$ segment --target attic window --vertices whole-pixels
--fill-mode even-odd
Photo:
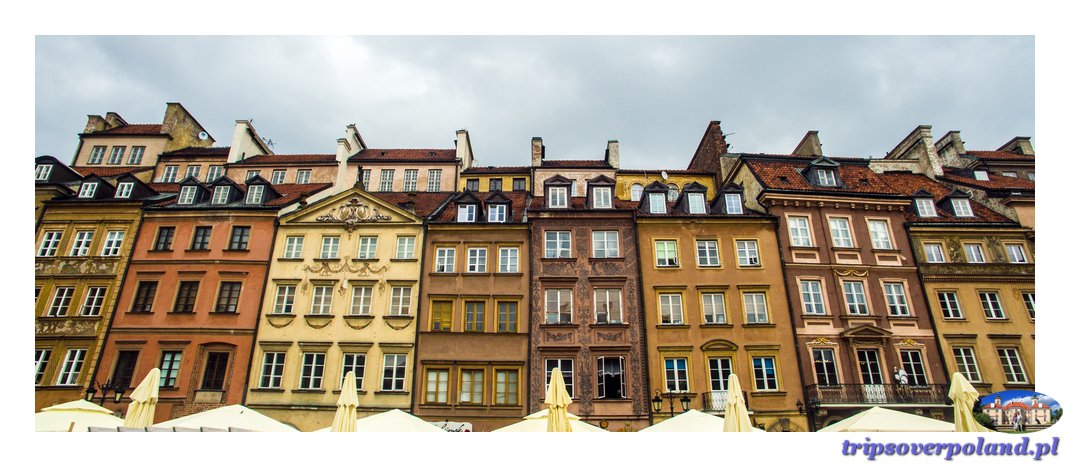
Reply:
[[[818,185],[823,186],[836,186],[836,180],[835,175],[833,171],[829,169],[817,169],[816,173],[817,177],[817,181]]]
[[[705,205],[705,199],[702,193],[688,193],[687,201],[688,203],[688,212],[691,214],[706,214]]]
[[[182,187],[178,198],[177,203],[181,205],[187,205],[192,204],[196,195],[197,186],[190,186],[184,186]]]
[[[134,183],[132,182],[123,182],[118,184],[115,195],[115,198],[130,198],[133,189]]]
[[[730,193],[725,195],[725,210],[727,214],[742,214],[743,212],[742,208],[741,195],[737,193]]]
[[[84,183],[81,185],[78,197],[81,198],[93,198],[96,192],[98,185],[95,181],[90,183]]]
[[[611,197],[611,188],[607,187],[596,187],[592,189],[593,195],[593,207],[600,209],[607,209],[612,207]]]
[[[952,206],[955,216],[960,217],[972,217],[973,215],[972,209],[968,198],[955,198],[951,200]]]
[[[918,214],[921,217],[936,217],[935,207],[932,199],[926,198],[916,198],[915,201]]]
[[[974,175],[976,180],[986,181],[990,180],[989,175],[987,171],[982,171],[978,170],[980,171],[974,171]]]
[[[787,183],[789,182],[788,177],[784,176],[779,176],[778,179],[781,183]]]
[[[245,204],[260,204],[262,201],[264,188],[263,185],[249,185],[246,196]]]
[[[568,196],[565,187],[549,187],[548,193],[549,195],[549,208],[565,208],[567,205]]]
[[[672,203],[678,199],[679,195],[679,187],[675,184],[670,184],[668,194],[668,202]]]
[[[507,204],[493,204],[489,205],[488,212],[488,222],[495,223],[502,223],[506,222]]]
[[[230,187],[225,185],[220,186],[214,188],[211,204],[224,204],[228,203]]]
[[[476,221],[476,206],[472,204],[463,204],[458,206],[457,222],[466,223],[472,223]]]
[[[643,187],[640,183],[634,183],[631,187],[631,201],[640,201],[642,195]]]
[[[649,196],[649,212],[655,214],[662,214],[666,213],[665,193],[651,193]]]
[[[51,164],[41,164],[36,166],[35,175],[35,180],[40,181],[46,181],[48,180],[53,167]]]

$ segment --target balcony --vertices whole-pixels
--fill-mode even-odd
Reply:
[[[721,391],[710,391],[702,393],[702,411],[709,413],[724,413],[727,402],[727,397],[728,391],[723,390]],[[748,407],[750,407],[749,397],[747,392],[743,393],[744,400]]]
[[[892,405],[919,406],[917,405],[940,406],[950,405],[950,401],[947,396],[948,385],[940,385],[914,386],[893,384],[843,384],[834,386],[807,385],[805,391],[808,405],[813,406],[859,406]]]

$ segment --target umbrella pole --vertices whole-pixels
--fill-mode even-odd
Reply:
[[[74,431],[75,423],[77,422],[71,421],[68,428],[67,432],[72,432]]]

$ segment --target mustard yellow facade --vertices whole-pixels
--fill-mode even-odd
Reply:
[[[675,185],[678,191],[690,183],[696,182],[712,189],[706,195],[708,200],[712,200],[716,195],[717,182],[715,177],[708,173],[696,171],[667,171],[668,179],[662,178],[660,170],[645,170],[623,169],[616,172],[616,197],[620,199],[638,201],[638,197],[633,199],[633,189],[641,193],[643,188],[655,181],[671,186]]]

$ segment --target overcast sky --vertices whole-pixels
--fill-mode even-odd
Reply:
[[[968,149],[993,149],[1017,135],[1034,135],[1034,41],[1032,37],[227,37],[38,37],[36,43],[36,156],[46,154],[70,161],[87,114],[120,113],[129,123],[160,123],[167,101],[181,102],[222,146],[229,145],[234,119],[252,119],[259,133],[274,143],[275,153],[332,153],[347,124],[355,123],[371,148],[453,148],[454,130],[469,129],[478,165],[528,165],[531,136],[543,137],[548,158],[601,159],[607,139],[619,139],[624,168],[681,168],[686,166],[709,120],[721,120],[733,152],[789,153],[808,130],[819,130],[826,156],[882,156],[919,124],[931,124],[935,138],[950,130],[961,130]]]

